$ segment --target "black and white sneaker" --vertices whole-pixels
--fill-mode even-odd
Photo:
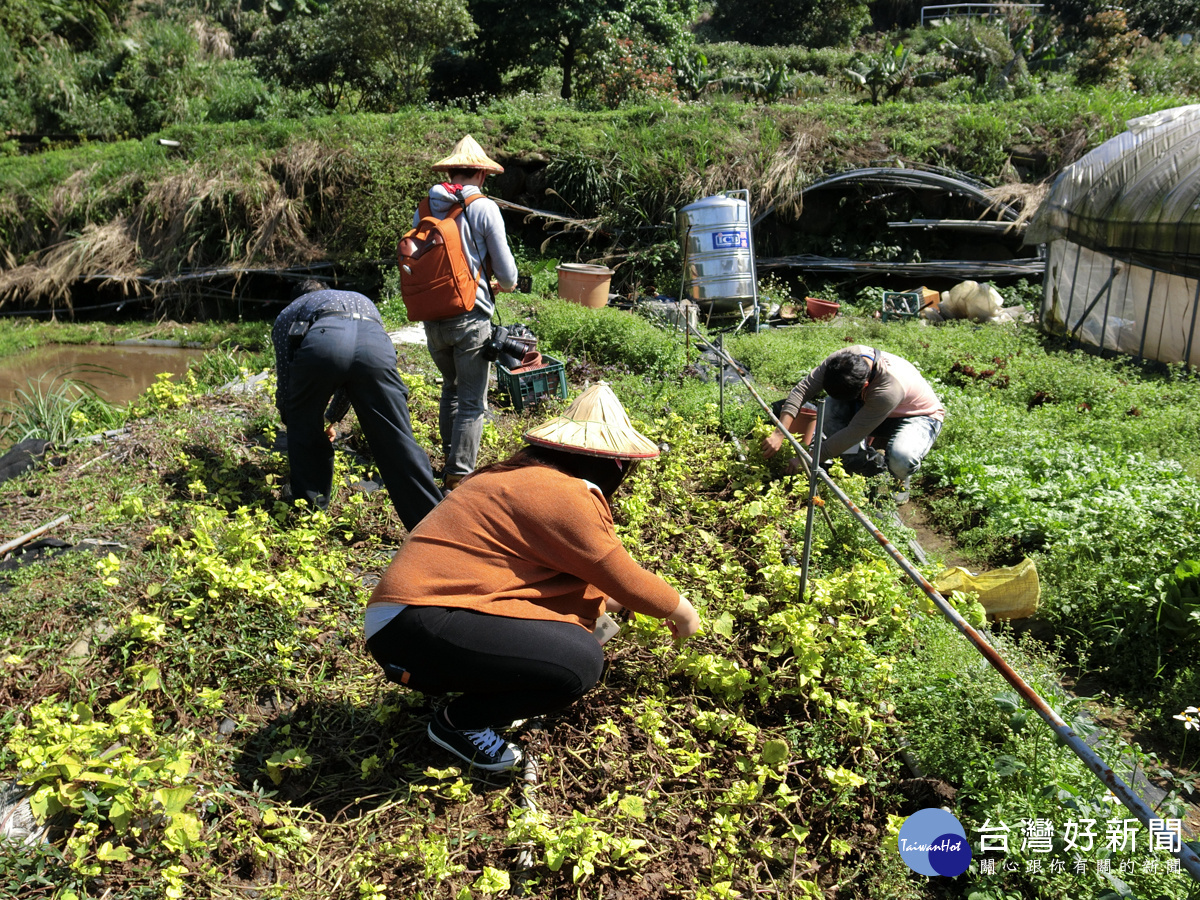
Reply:
[[[506,741],[490,728],[475,730],[454,730],[443,724],[440,713],[435,713],[427,728],[428,737],[434,742],[476,768],[493,772],[506,771],[520,766],[523,760],[522,751],[516,745]]]

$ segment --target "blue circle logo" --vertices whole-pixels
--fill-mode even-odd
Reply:
[[[919,874],[930,876],[940,875],[953,877],[964,873],[970,865],[972,854],[964,829],[954,815],[939,808],[928,808],[919,811],[906,819],[898,834],[898,845],[901,857],[908,867]]]

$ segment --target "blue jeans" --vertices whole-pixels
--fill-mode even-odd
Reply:
[[[426,452],[414,439],[407,402],[408,389],[398,374],[395,347],[381,326],[373,321],[330,317],[319,320],[309,330],[293,357],[286,408],[290,477],[293,496],[322,509],[328,505],[334,467],[334,450],[325,432],[324,413],[336,389],[344,388],[356,414],[390,498],[405,527],[410,530],[442,499]]]
[[[425,322],[427,346],[443,378],[439,412],[439,429],[445,463],[444,476],[461,477],[473,471],[476,464],[483,426],[490,364],[484,357],[482,352],[491,335],[491,318],[473,311],[450,319]]]
[[[924,457],[928,454],[942,427],[942,421],[930,416],[912,416],[885,419],[872,433],[873,445],[867,446],[864,441],[842,454],[843,465],[848,473],[870,476],[890,471],[895,478],[902,482],[918,470]],[[847,402],[826,398],[824,435],[829,436],[846,427],[861,406],[861,402]]]

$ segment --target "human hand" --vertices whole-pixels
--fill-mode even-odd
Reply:
[[[761,449],[764,457],[768,459],[774,456],[781,448],[784,437],[782,432],[777,428],[766,437],[762,441]]]
[[[690,602],[685,596],[681,595],[677,609],[665,618],[665,623],[677,642],[682,642],[696,633],[700,627],[700,621],[696,611]]]
[[[334,424],[329,424],[325,430],[325,433],[328,438],[331,443],[336,439],[337,435]]]
[[[606,597],[605,602],[605,611],[609,613],[620,613],[624,608],[618,601],[610,597]]]

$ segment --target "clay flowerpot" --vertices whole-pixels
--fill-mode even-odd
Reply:
[[[806,403],[798,412],[790,428],[791,433],[801,436],[801,443],[807,446],[811,445],[815,432],[817,413],[815,406]]]
[[[840,308],[840,304],[835,302],[813,297],[806,297],[806,310],[809,316],[815,320],[826,320],[834,318],[837,315]]]
[[[613,271],[607,267],[594,265],[567,263],[558,266],[558,296],[589,308],[600,308],[608,303],[610,285]]]

